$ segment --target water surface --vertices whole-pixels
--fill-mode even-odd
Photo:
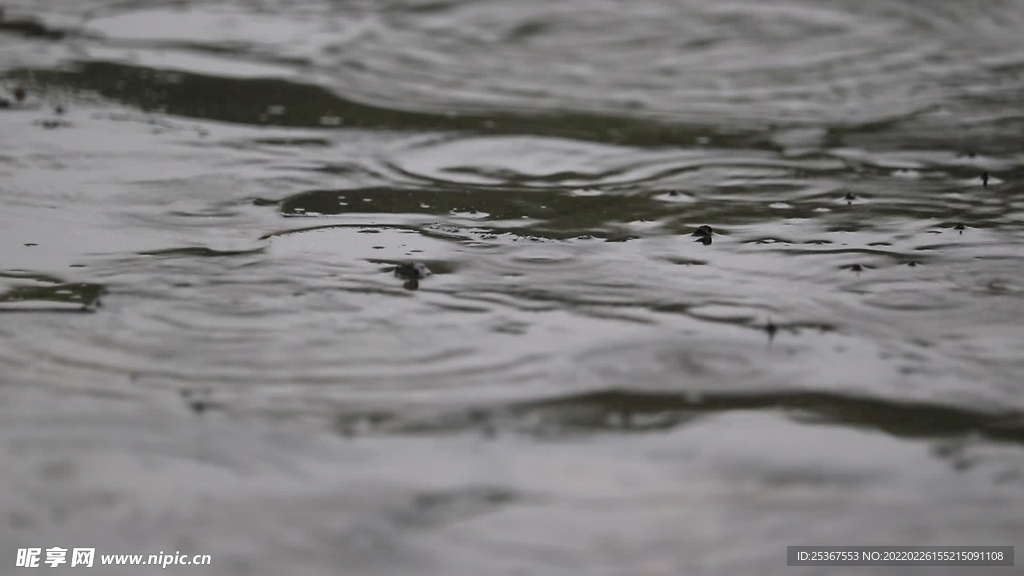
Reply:
[[[211,553],[216,574],[866,574],[872,569],[786,568],[787,544],[1024,545],[1024,260],[1024,111],[1023,4],[991,0],[973,4],[901,0],[732,2],[616,1],[80,1],[8,2],[0,37],[0,145],[0,448],[7,463],[0,490],[1,562],[19,547],[96,546],[99,553]],[[433,272],[409,290],[393,271],[411,260]],[[884,573],[961,574],[966,569],[889,569]],[[25,103],[9,94],[20,84],[29,90]]]

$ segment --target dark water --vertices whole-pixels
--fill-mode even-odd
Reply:
[[[605,575],[868,574],[872,569],[786,568],[787,544],[1024,545],[1024,40],[1024,4],[1010,1],[784,0],[725,3],[682,1],[195,1],[8,1],[0,40],[0,263],[0,538],[6,574],[18,547],[97,547],[97,553],[210,553],[213,568],[167,568],[166,574]],[[408,260],[430,268],[415,290],[392,272]],[[888,568],[884,574],[966,574],[976,569]]]

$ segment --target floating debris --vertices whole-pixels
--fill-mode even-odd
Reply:
[[[913,260],[909,262],[908,261],[907,266],[913,267],[916,267],[918,264],[918,262]]]
[[[217,407],[217,403],[213,402],[211,389],[196,389],[184,388],[180,390],[180,394],[187,407],[197,414],[201,414],[210,408]]]
[[[709,236],[713,234],[713,230],[710,226],[706,225],[701,225],[696,231],[692,233],[692,236]]]
[[[983,186],[983,187],[987,187],[989,179],[989,174],[987,171],[982,173],[981,178]]]
[[[962,235],[962,233],[965,229],[965,225],[961,222],[957,222],[954,227],[954,231],[955,230],[959,231]]]
[[[850,270],[854,271],[855,272],[860,272],[863,270],[863,266],[859,264],[854,264],[850,266]]]
[[[433,274],[424,264],[420,263],[406,262],[396,266],[394,273],[398,278],[407,280],[410,279],[422,279]]]
[[[695,198],[680,189],[672,189],[651,197],[660,201],[671,202],[685,202],[690,203],[695,201]]]
[[[856,200],[856,196],[851,192],[848,192],[845,197],[846,202],[847,201],[848,205],[852,204],[853,201]]]
[[[396,277],[405,281],[403,287],[409,290],[414,290],[418,289],[420,280],[433,274],[424,264],[417,262],[406,262],[396,266],[393,273]]]
[[[2,97],[0,97],[0,109],[13,108],[23,109],[26,107],[31,107],[26,101],[28,94],[26,87],[19,84],[11,92],[13,99]]]
[[[712,242],[713,229],[707,225],[703,225],[699,227],[691,235],[697,238],[695,241],[700,242],[705,245],[710,245]]]
[[[770,317],[767,323],[764,328],[768,335],[769,339],[769,345],[773,339],[776,334],[778,329],[771,319]]]
[[[59,119],[42,119],[34,121],[34,124],[50,130],[58,128],[72,127],[71,123],[65,120]]]

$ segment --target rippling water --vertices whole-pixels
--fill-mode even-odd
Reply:
[[[372,0],[86,1],[7,2],[0,41],[0,420],[6,465],[0,490],[0,561],[12,562],[16,547],[96,546],[99,553],[210,553],[215,574],[866,574],[870,569],[786,568],[784,546],[816,544],[1024,545],[1024,150],[1023,3],[1005,1],[787,0],[722,3],[666,0],[541,2]],[[393,273],[404,262],[422,263],[433,273],[411,285]],[[965,570],[920,568],[921,575]]]

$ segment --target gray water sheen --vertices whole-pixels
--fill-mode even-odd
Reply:
[[[80,574],[81,568],[14,569],[17,547],[95,547],[98,554],[211,554],[211,568],[93,568],[105,574],[615,576],[1020,573],[1014,568],[787,568],[786,545],[1015,545],[1024,550],[1024,3],[998,0],[741,0],[730,2],[678,0],[190,0],[12,0],[0,27],[0,226],[0,572]],[[410,286],[393,272],[408,261],[433,272]]]

